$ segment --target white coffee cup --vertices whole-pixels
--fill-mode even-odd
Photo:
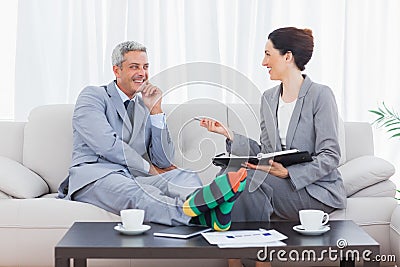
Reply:
[[[132,230],[141,228],[144,220],[144,210],[138,209],[126,209],[120,211],[121,220],[122,222],[122,226],[127,230]]]
[[[320,230],[323,226],[327,224],[329,220],[329,215],[323,211],[321,210],[313,210],[309,209],[311,210],[300,210],[299,213],[300,222],[302,226],[303,226],[305,230]]]

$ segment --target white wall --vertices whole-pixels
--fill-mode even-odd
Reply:
[[[0,92],[0,120],[14,120],[14,107],[15,65],[16,40],[17,20],[17,11],[18,1],[4,1],[0,5],[0,33],[1,37],[0,46],[0,75],[1,79]],[[4,6],[4,2],[8,3]]]

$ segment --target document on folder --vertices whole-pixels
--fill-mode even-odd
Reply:
[[[216,232],[212,232],[202,233],[202,235],[209,243],[213,245],[217,245],[221,248],[248,247],[254,247],[277,246],[282,246],[286,245],[281,240],[287,239],[287,237],[281,233],[273,229],[269,230],[260,229],[258,230],[242,230],[236,231]]]

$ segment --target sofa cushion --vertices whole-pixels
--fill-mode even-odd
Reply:
[[[195,117],[211,117],[226,124],[226,106],[219,103],[211,99],[200,99],[202,100],[189,101],[182,104],[169,104],[163,105],[163,109],[166,114],[168,126],[170,133],[175,145],[175,155],[174,164],[180,168],[195,171],[200,177],[203,183],[207,184],[211,182],[220,169],[212,164],[211,159],[215,155],[225,151],[225,138],[221,135],[209,132],[204,128],[199,126],[199,122],[192,119]]]
[[[41,198],[29,199],[7,199],[1,200],[0,210],[0,214],[4,214],[0,222],[0,228],[35,228],[40,229],[69,228],[76,221],[120,221],[120,217],[93,205],[86,203],[53,198]]]
[[[363,157],[356,158],[347,162],[338,168],[342,175],[347,196],[350,196],[360,190],[377,183],[388,179],[394,174],[395,170],[393,165],[387,161],[383,159],[373,156],[361,156]]]
[[[52,193],[56,192],[60,184],[68,174],[68,169],[71,163],[72,147],[72,116],[75,105],[59,105],[48,105],[35,108],[31,112],[25,127],[24,136],[23,161],[23,165],[32,170],[45,180],[49,187]]]
[[[43,179],[38,176],[38,175],[22,165],[18,162],[8,158],[0,156],[0,190],[5,193],[16,198],[34,198],[42,195],[48,193],[49,189],[47,185]]]
[[[24,130],[25,122],[5,121],[0,121],[0,130],[1,134],[0,143],[0,156],[4,156],[19,162],[22,162],[22,158]]]

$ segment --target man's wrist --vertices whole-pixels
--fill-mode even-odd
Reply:
[[[163,111],[161,107],[153,107],[150,112],[150,115],[154,115],[158,114],[163,113]]]

